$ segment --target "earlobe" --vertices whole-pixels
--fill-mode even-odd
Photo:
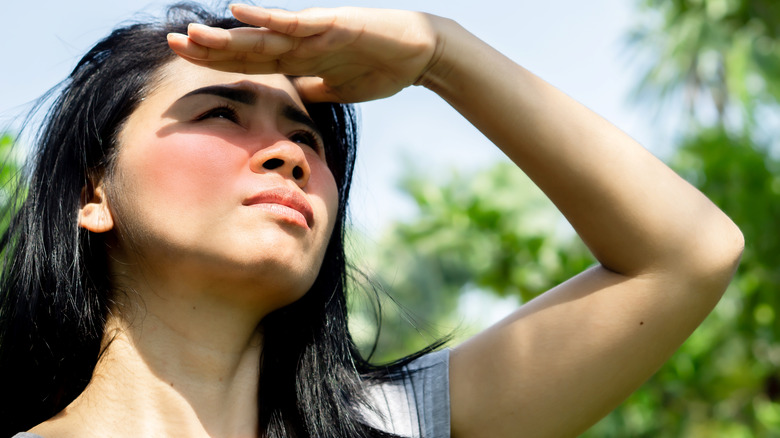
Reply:
[[[78,217],[78,225],[83,228],[96,233],[102,233],[112,230],[114,225],[113,218],[102,185],[99,185],[93,189],[89,186],[82,189],[82,199]]]

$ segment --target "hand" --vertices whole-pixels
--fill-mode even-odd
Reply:
[[[237,19],[254,27],[223,29],[196,24],[190,25],[187,36],[173,33],[169,37],[169,45],[180,56],[196,64],[219,70],[253,74],[281,73],[296,76],[294,83],[305,101],[359,102],[387,97],[416,82],[432,66],[438,40],[434,24],[437,17],[415,12],[344,7],[332,9],[315,8],[294,12],[243,5],[231,5],[231,11]]]

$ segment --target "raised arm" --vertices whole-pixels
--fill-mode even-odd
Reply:
[[[451,365],[452,432],[454,437],[575,436],[605,415],[647,379],[689,335],[718,301],[733,273],[743,245],[741,234],[734,224],[706,198],[621,131],[499,53],[450,20],[418,13],[347,8],[331,10],[317,9],[294,13],[241,6],[232,10],[238,19],[265,29],[223,30],[192,27],[189,37],[171,36],[171,47],[189,60],[215,68],[248,72],[276,72],[313,76],[297,80],[299,89],[306,100],[362,101],[388,96],[413,83],[427,87],[445,99],[497,145],[540,186],[566,216],[601,264],[527,303],[508,318],[453,350]]]
[[[447,100],[493,141],[538,184],[564,214],[601,264],[535,299],[503,321],[454,350],[452,364],[453,430],[467,436],[480,436],[479,430],[491,430],[490,436],[575,436],[604,416],[646,380],[692,332],[715,305],[731,279],[743,245],[741,233],[732,222],[704,196],[621,131],[450,22],[446,22],[440,60],[423,78],[423,83]],[[483,405],[473,400],[490,400]]]

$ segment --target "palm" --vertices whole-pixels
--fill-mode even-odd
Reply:
[[[356,8],[310,9],[295,13],[240,5],[233,8],[234,15],[241,21],[256,27],[225,30],[193,25],[189,31],[189,40],[182,37],[171,39],[171,47],[184,58],[201,65],[221,70],[249,73],[281,73],[300,77],[294,80],[303,98],[310,101],[357,102],[387,97],[416,82],[431,62],[435,50],[436,38],[428,16],[420,13]]]

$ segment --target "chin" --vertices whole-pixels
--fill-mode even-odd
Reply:
[[[270,296],[285,297],[286,304],[292,303],[304,295],[313,285],[322,264],[320,258],[311,261],[308,257],[302,257],[300,253],[288,256],[277,251],[273,251],[250,259],[244,258],[233,262],[210,264],[212,273],[217,284],[233,284],[232,289],[241,289],[254,296]]]

